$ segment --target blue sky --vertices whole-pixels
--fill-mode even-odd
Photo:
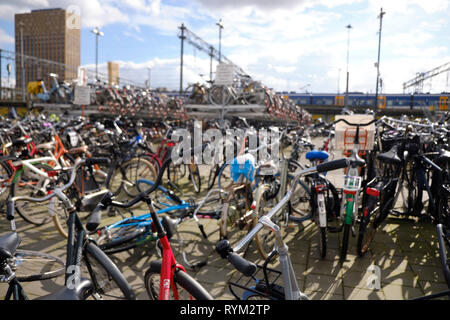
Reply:
[[[14,49],[14,12],[28,12],[32,9],[76,6],[80,8],[82,25],[82,64],[92,68],[95,61],[95,39],[90,30],[98,25],[105,35],[100,41],[100,70],[105,70],[105,61],[119,61],[121,76],[142,83],[149,77],[147,67],[151,67],[151,82],[153,87],[162,86],[177,89],[179,85],[179,67],[180,41],[177,37],[178,27],[183,23],[192,31],[208,42],[218,47],[218,28],[215,24],[219,19],[223,19],[222,53],[254,77],[275,90],[326,92],[344,91],[348,32],[345,26],[351,23],[349,68],[350,76],[349,91],[374,92],[375,88],[379,21],[377,17],[382,6],[386,13],[383,20],[380,72],[384,83],[383,92],[394,93],[402,91],[402,83],[414,77],[417,72],[424,72],[450,61],[450,0],[397,0],[393,1],[375,0],[197,0],[186,1],[166,0],[17,0],[0,0],[0,49]],[[185,56],[184,84],[201,80],[200,74],[205,74],[204,81],[209,77],[209,57],[186,43]],[[444,73],[425,84],[424,89],[431,92],[450,91],[448,74]]]

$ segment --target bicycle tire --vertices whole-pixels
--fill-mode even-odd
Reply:
[[[319,250],[320,256],[322,259],[326,257],[327,249],[327,228],[325,227],[319,227],[318,238],[319,236]]]
[[[157,173],[155,167],[148,161],[143,158],[137,157],[125,162],[122,166],[124,171],[125,179],[126,179],[123,184],[123,188],[126,194],[130,197],[135,197],[139,194],[139,190],[136,187],[136,181],[139,179],[144,179],[148,180],[155,181],[157,177]],[[140,170],[139,169],[140,166],[144,166],[144,169]],[[131,183],[131,185],[128,184]]]
[[[190,300],[191,297],[196,300],[212,300],[211,296],[197,281],[185,272],[183,270],[177,269],[173,277],[174,281],[177,286],[182,288],[182,290],[178,290],[182,299],[178,300]],[[149,298],[153,300],[159,300],[159,293],[160,273],[150,268],[146,272],[144,278],[144,282]],[[169,297],[174,299],[173,294]]]
[[[229,172],[226,172],[230,170],[228,169],[227,171],[226,168],[230,166],[229,165],[227,162],[224,162],[219,170],[217,178],[218,188],[221,189],[228,189],[233,183],[234,182]]]
[[[0,212],[6,212],[6,201],[10,194],[10,179],[12,174],[12,170],[9,165],[5,160],[4,160],[0,162]]]
[[[351,225],[348,224],[344,224],[343,232],[343,236],[341,250],[340,254],[339,263],[343,264],[346,260],[348,248],[349,241],[349,237]]]
[[[40,252],[20,249],[16,251],[13,260],[14,266],[13,268],[16,274],[17,280],[20,282],[27,282],[51,279],[63,275],[65,272],[65,264],[63,260],[58,257]]]
[[[437,230],[437,235],[439,247],[439,251],[441,263],[445,280],[446,280],[447,285],[450,289],[450,260],[448,255],[450,252],[450,240],[445,238],[445,232],[446,234],[443,224],[439,224],[436,226]]]
[[[357,253],[359,257],[363,257],[368,250],[371,243],[372,242],[375,235],[376,230],[373,225],[373,223],[370,219],[370,217],[366,217],[368,218],[364,218],[360,225],[358,233],[357,244]],[[374,213],[370,213],[371,216]]]
[[[135,294],[131,287],[123,275],[107,255],[96,245],[92,242],[90,242],[85,245],[83,252],[83,258],[93,283],[93,289],[94,293],[100,295],[100,297],[104,297],[118,299],[135,300],[136,298]]]
[[[194,188],[194,190],[197,194],[200,193],[201,189],[201,178],[198,165],[196,164],[188,164],[188,165],[190,180],[191,181]]]
[[[262,230],[256,234],[254,238],[257,249],[259,253],[263,259],[267,259],[274,246],[274,237],[273,233],[269,230]],[[256,192],[256,196],[255,200],[256,202],[255,211],[257,216],[254,220],[253,227],[257,224],[259,218],[267,213],[271,208],[266,206],[266,201],[264,195],[270,188],[270,185],[264,184],[259,186]],[[274,221],[275,225],[278,223]]]
[[[252,204],[252,191],[250,186],[246,185],[239,190],[234,192],[232,198],[225,200],[222,208],[222,212],[219,224],[220,224],[220,239],[228,239],[231,245],[233,246],[249,232],[254,224],[254,218],[247,214]],[[242,255],[245,255],[250,244],[250,241],[242,251]]]
[[[111,174],[111,178],[108,182],[107,188],[115,195],[119,195],[123,188],[125,178],[124,175],[123,169],[119,164],[111,173],[111,171],[107,174]]]
[[[229,94],[227,89],[226,86],[221,85],[217,86],[218,85],[213,85],[209,91],[209,100],[211,104],[216,105],[228,105],[231,99],[231,95]]]

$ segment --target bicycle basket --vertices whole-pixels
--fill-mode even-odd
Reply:
[[[247,300],[257,296],[258,298],[274,300],[284,299],[284,288],[278,283],[282,281],[282,272],[269,268],[265,268],[268,281],[267,285],[264,274],[263,267],[257,264],[257,270],[253,276],[247,277],[237,271],[232,275],[228,282],[229,289],[233,296],[238,300]]]
[[[242,175],[250,181],[253,181],[255,176],[255,160],[253,156],[249,154],[247,154],[238,157],[234,159],[233,160],[230,166],[230,174],[234,182],[237,182],[240,176]]]

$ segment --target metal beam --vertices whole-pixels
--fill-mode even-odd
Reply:
[[[450,62],[435,68],[429,71],[420,73],[414,78],[410,80],[403,83],[403,88],[404,92],[407,88],[417,85],[418,85],[426,80],[438,75],[442,73],[450,70]]]
[[[245,71],[234,63],[229,59],[222,54],[216,49],[211,45],[202,39],[197,35],[184,26],[184,32],[185,40],[191,45],[207,54],[211,57],[220,62],[222,61],[233,65],[238,76],[243,76],[250,77]]]

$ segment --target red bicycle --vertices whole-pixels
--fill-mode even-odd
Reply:
[[[177,263],[170,245],[169,240],[176,230],[176,226],[177,222],[165,216],[160,220],[154,208],[152,200],[148,195],[152,192],[160,185],[164,171],[171,162],[170,156],[163,164],[155,184],[147,190],[139,193],[139,195],[127,203],[116,202],[112,193],[106,194],[93,212],[86,227],[90,231],[96,230],[101,221],[101,212],[110,206],[122,208],[129,208],[142,201],[147,203],[152,219],[152,228],[156,233],[159,240],[158,246],[162,253],[162,261],[152,261],[148,270],[146,271],[144,281],[147,292],[150,298],[154,300],[213,300],[213,297],[193,278],[187,274],[185,269],[181,264]]]

